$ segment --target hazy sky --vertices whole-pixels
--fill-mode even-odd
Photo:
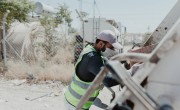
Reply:
[[[95,13],[95,17],[104,17],[107,19],[113,19],[117,21],[122,23],[122,25],[127,27],[127,31],[129,32],[140,33],[138,32],[143,33],[148,31],[153,32],[158,25],[159,25],[166,15],[175,4],[178,0],[96,0]],[[93,4],[94,0],[32,0],[38,2],[36,1],[42,2],[51,6],[56,7],[60,4],[64,3],[70,8],[68,9],[72,11],[72,17],[74,20],[71,27],[80,28],[80,23],[77,17],[78,16],[76,12],[75,13],[75,9],[79,10],[81,9],[86,12],[89,13],[88,17],[93,17],[93,12],[94,6]]]

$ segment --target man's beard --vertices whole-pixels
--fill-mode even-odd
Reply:
[[[106,46],[105,44],[101,50],[103,53],[106,49]]]

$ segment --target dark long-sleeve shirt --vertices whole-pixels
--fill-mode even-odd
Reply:
[[[88,53],[84,55],[83,56],[81,62],[77,65],[76,72],[77,76],[83,81],[88,82],[92,82],[96,76],[99,72],[101,68],[102,67],[104,66],[101,56],[101,54],[97,52],[93,51],[93,52]],[[112,78],[108,76],[106,77],[105,78],[103,82],[105,86],[110,87],[117,85],[118,85],[118,82]]]

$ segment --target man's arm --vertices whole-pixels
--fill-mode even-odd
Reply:
[[[89,72],[96,76],[99,72],[102,66],[103,67],[104,66],[103,62],[101,58],[102,57],[96,56],[94,56],[90,59],[88,67]],[[119,83],[109,75],[107,75],[103,81],[103,84],[108,87],[110,87],[118,85]]]

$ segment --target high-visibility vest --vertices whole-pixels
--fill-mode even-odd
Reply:
[[[85,82],[79,79],[77,75],[76,76],[76,72],[73,76],[72,81],[65,92],[65,97],[68,102],[72,105],[76,107],[78,104],[81,98],[86,92],[88,88],[92,83],[93,82]],[[99,89],[97,89],[91,96],[88,101],[84,104],[82,108],[85,109],[89,109],[90,107],[93,103],[93,102],[98,95],[99,93]],[[81,53],[75,66],[75,69],[77,65],[82,59],[83,55],[93,51],[97,51],[90,45],[88,45],[88,47],[87,45]]]

